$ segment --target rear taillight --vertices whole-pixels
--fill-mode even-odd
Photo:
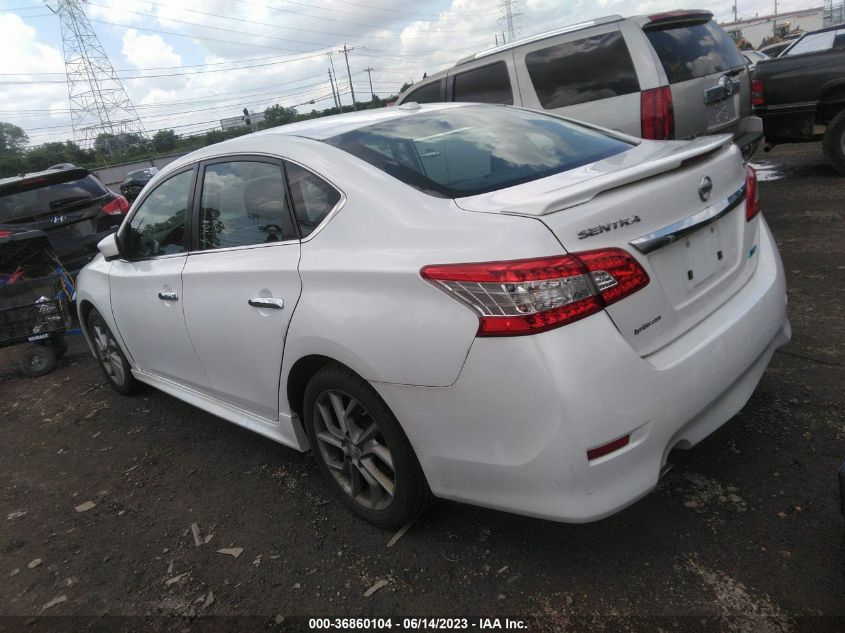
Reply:
[[[752,89],[752,106],[761,106],[765,105],[763,85],[762,81],[758,79],[752,79],[751,85]]]
[[[746,221],[750,221],[759,213],[760,209],[758,194],[758,188],[756,172],[754,168],[747,164],[746,169],[745,189],[746,197]]]
[[[115,199],[101,207],[101,210],[108,215],[119,215],[124,214],[129,210],[130,206],[128,202],[124,196],[120,195],[115,198]]]
[[[672,92],[669,86],[641,91],[641,120],[642,138],[653,140],[665,140],[674,138],[675,131]]]
[[[0,230],[0,237],[7,237],[11,235],[11,231],[4,230]]]
[[[614,248],[546,258],[493,262],[426,266],[421,271],[422,277],[476,311],[479,316],[478,336],[512,336],[538,333],[568,324],[597,312],[648,284],[650,278],[637,261],[625,251]]]

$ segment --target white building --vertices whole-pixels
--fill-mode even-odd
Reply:
[[[725,22],[720,24],[731,36],[737,43],[743,38],[752,44],[755,48],[759,48],[764,39],[776,36],[781,38],[786,34],[797,31],[810,31],[822,28],[825,24],[825,7],[818,7],[769,15],[757,16],[733,22]]]

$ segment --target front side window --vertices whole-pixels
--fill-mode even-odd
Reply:
[[[324,141],[350,153],[408,185],[433,196],[452,198],[470,196],[506,188],[559,173],[621,153],[631,148],[631,144],[604,133],[542,113],[490,105],[469,105],[433,112],[424,112],[364,127],[329,138]],[[380,150],[386,145],[395,149],[389,155]]]
[[[654,48],[666,73],[669,83],[673,84],[737,68],[744,65],[743,59],[736,45],[720,26],[710,20],[704,23],[680,26],[673,24],[646,30],[646,35]]]
[[[513,105],[513,95],[507,67],[505,62],[498,62],[489,65],[456,74],[453,80],[453,100],[459,102],[477,102]]]
[[[526,66],[541,105],[547,110],[638,92],[640,88],[636,72],[627,46],[621,32],[616,31],[560,44],[528,53],[525,58]]]
[[[421,104],[426,103],[434,103],[442,101],[441,94],[441,81],[435,81],[422,86],[412,91],[403,101],[403,103],[412,102],[416,102]]]
[[[193,170],[189,170],[174,176],[157,186],[144,200],[132,217],[126,233],[126,241],[125,254],[130,259],[140,259],[185,252],[185,227]]]
[[[340,201],[341,195],[334,187],[315,174],[293,163],[286,163],[286,171],[292,196],[295,213],[302,237],[307,237],[321,223]]]
[[[288,206],[284,180],[281,166],[277,164],[249,161],[233,161],[208,165],[204,170],[199,227],[199,250],[205,250],[252,245],[296,239],[296,234]]]

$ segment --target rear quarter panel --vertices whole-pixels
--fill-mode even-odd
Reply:
[[[303,290],[289,328],[283,364],[283,382],[297,359],[317,353],[344,363],[370,381],[429,386],[447,386],[455,383],[478,329],[476,313],[421,278],[420,268],[432,264],[527,258],[564,252],[554,236],[537,219],[463,211],[453,201],[425,195],[338,149],[326,147],[338,160],[311,167],[344,191],[348,200],[334,218],[311,239],[303,242],[300,268]]]

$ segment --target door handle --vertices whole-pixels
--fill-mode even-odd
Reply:
[[[158,298],[162,300],[169,301],[178,301],[178,294],[175,292],[164,292],[160,291],[158,294]]]
[[[250,306],[262,309],[276,309],[280,310],[284,308],[284,298],[262,297],[258,297],[247,300]]]

